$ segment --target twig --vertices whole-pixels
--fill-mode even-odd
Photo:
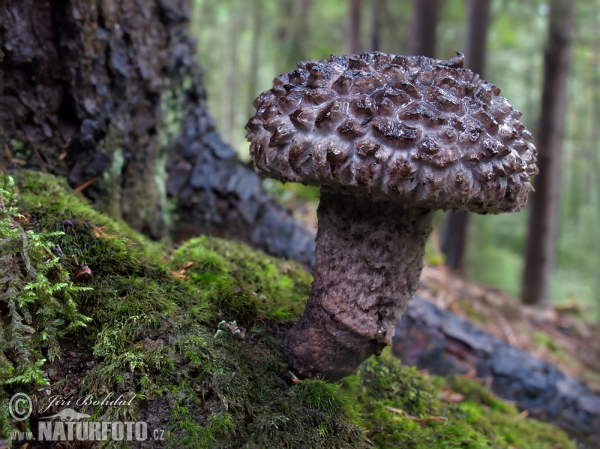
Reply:
[[[97,177],[94,177],[84,183],[75,189],[74,188],[74,193],[79,193],[97,180]]]
[[[385,408],[390,411],[394,413],[400,414],[404,414],[404,411],[400,409],[389,406],[386,405]]]

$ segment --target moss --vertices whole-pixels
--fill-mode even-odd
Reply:
[[[376,447],[447,448],[504,448],[508,447],[529,448],[553,447],[570,448],[576,447],[564,433],[547,424],[528,419],[523,419],[516,408],[499,399],[476,381],[452,376],[446,379],[439,377],[430,377],[418,372],[412,367],[403,366],[399,360],[393,358],[387,349],[379,359],[372,358],[363,364],[357,374],[344,380],[347,396],[355,398],[353,405],[363,417],[363,425],[368,431],[368,437],[374,442]],[[463,395],[463,399],[456,403],[442,402],[443,393],[455,392]]]
[[[371,447],[365,436],[380,447],[534,447],[535,437],[572,447],[563,433],[528,419],[517,420],[517,411],[479,390],[438,378],[431,378],[402,365],[388,354],[365,362],[359,373],[336,385],[315,379],[298,382],[288,371],[281,336],[298,317],[309,293],[311,278],[300,266],[266,256],[241,244],[204,237],[191,240],[172,253],[130,230],[127,226],[95,212],[83,198],[73,194],[63,181],[44,174],[21,174],[16,180],[20,193],[11,205],[30,215],[28,241],[43,242],[39,248],[61,248],[62,255],[51,258],[62,275],[49,278],[51,282],[68,284],[53,299],[57,310],[69,310],[55,338],[60,348],[51,359],[51,348],[36,337],[29,340],[32,365],[42,374],[25,383],[15,383],[16,371],[4,373],[0,412],[0,430],[6,438],[14,425],[7,412],[7,400],[17,391],[29,392],[41,405],[53,394],[75,398],[91,395],[98,398],[112,393],[132,399],[129,407],[84,406],[77,411],[91,414],[96,421],[148,421],[150,428],[165,429],[166,447],[294,447],[319,448]],[[448,405],[439,400],[440,388],[459,389],[468,399],[459,404]],[[245,333],[215,332],[221,320],[236,321]],[[4,338],[1,357],[15,362],[19,348]],[[407,417],[445,416],[449,421],[420,423]],[[75,279],[82,262],[92,271],[92,275]],[[29,302],[32,317],[44,309],[43,303]],[[26,279],[14,288],[21,292],[35,281]],[[31,258],[36,269],[45,259]],[[6,306],[1,307],[3,324],[8,314]],[[41,394],[35,383],[47,382]],[[55,406],[43,415],[63,409]],[[85,325],[69,326],[80,319]],[[30,419],[37,419],[41,406]],[[34,329],[41,336],[42,326]]]
[[[249,250],[245,245],[223,240],[200,237],[186,243],[173,254],[170,267],[174,270],[183,270],[184,275],[197,290],[200,299],[208,303],[216,310],[219,319],[234,320],[250,325],[256,321],[270,319],[285,322],[293,321],[303,310],[305,301],[310,291],[311,276],[297,264],[269,257],[262,253]]]

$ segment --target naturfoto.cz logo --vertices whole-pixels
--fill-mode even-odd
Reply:
[[[23,432],[15,431],[11,433],[11,440],[16,441],[24,440],[53,441],[145,441],[150,438],[154,440],[165,440],[167,435],[164,430],[155,429],[149,434],[147,423],[142,421],[134,422],[108,421],[86,421],[91,415],[78,412],[71,408],[66,408],[55,414],[39,418],[36,437],[33,432]],[[9,402],[9,412],[14,421],[25,421],[33,411],[31,398],[26,393],[16,393]]]

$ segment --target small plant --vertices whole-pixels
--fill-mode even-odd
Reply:
[[[224,319],[223,321],[219,322],[217,330],[214,336],[216,338],[222,335],[226,335],[228,331],[235,336],[239,338],[244,338],[245,334],[245,330],[237,325],[237,322],[235,321],[226,322]]]
[[[61,266],[60,259],[55,253],[56,245],[50,240],[64,233],[60,232],[38,233],[27,216],[20,212],[18,205],[18,194],[11,176],[0,175],[0,267],[0,308],[6,309],[0,322],[0,385],[25,384],[47,384],[47,376],[43,369],[46,359],[53,360],[61,353],[59,338],[84,326],[92,319],[78,312],[76,298],[82,292],[91,288],[74,285],[68,272]]]

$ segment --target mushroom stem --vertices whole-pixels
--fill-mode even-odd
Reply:
[[[385,201],[374,202],[367,196],[356,197],[337,193],[322,192],[317,214],[319,223],[316,244],[316,258],[312,291],[302,317],[287,335],[292,369],[301,377],[320,376],[333,382],[355,372],[359,365],[373,354],[379,355],[384,347],[391,344],[396,325],[411,298],[417,289],[422,268],[425,245],[430,232],[433,213],[427,208],[405,207],[397,202]]]

